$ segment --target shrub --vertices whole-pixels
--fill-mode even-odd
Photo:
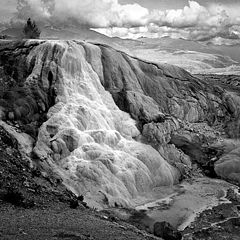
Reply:
[[[27,22],[24,27],[23,31],[25,38],[32,39],[38,39],[40,37],[40,33],[41,33],[37,26],[36,27],[35,21],[33,21],[29,18],[27,21]]]

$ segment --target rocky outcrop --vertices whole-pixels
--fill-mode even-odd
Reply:
[[[0,48],[0,70],[1,74],[0,85],[0,115],[2,120],[10,122],[35,139],[34,156],[40,160],[40,165],[46,169],[53,169],[62,179],[64,184],[72,191],[77,194],[82,194],[91,201],[112,205],[130,205],[146,196],[150,196],[153,189],[158,186],[175,184],[182,176],[190,174],[192,167],[192,162],[197,162],[203,165],[213,157],[215,152],[211,153],[212,145],[224,134],[229,137],[235,137],[239,134],[230,130],[233,126],[238,127],[239,122],[238,95],[237,91],[231,91],[231,85],[227,89],[217,81],[192,76],[187,72],[180,68],[168,65],[155,64],[138,59],[104,45],[73,41],[34,41],[3,43]],[[234,175],[229,169],[229,174],[222,173],[218,168],[219,162],[216,162],[216,171],[221,177],[232,179]]]
[[[48,110],[54,103],[55,95],[53,86],[55,80],[53,76],[58,77],[56,67],[51,68],[53,72],[49,71],[49,64],[56,66],[54,54],[57,54],[54,49],[50,52],[48,48],[41,49],[39,57],[42,62],[36,62],[36,57],[31,56],[33,49],[37,46],[41,46],[41,42],[33,42],[35,41],[23,43],[19,42],[13,43],[1,46],[0,62],[1,66],[0,70],[1,78],[0,82],[1,90],[0,115],[2,120],[18,121],[20,123],[20,129],[36,138],[38,130],[42,122],[46,121],[46,114]],[[52,62],[48,60],[52,58]],[[41,67],[43,63],[44,68]]]
[[[30,149],[29,141],[31,138],[25,134],[18,132],[16,132],[14,127],[1,122],[0,127],[0,180],[0,198],[1,212],[9,212],[4,208],[6,203],[10,203],[16,206],[27,208],[51,207],[54,204],[63,204],[66,208],[74,201],[78,201],[75,195],[70,192],[61,182],[59,178],[55,177],[51,174],[44,174],[46,170],[41,168],[34,162],[33,164],[29,164],[29,157],[26,151]]]

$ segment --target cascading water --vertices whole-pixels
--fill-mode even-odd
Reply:
[[[32,73],[28,78],[28,82],[33,79],[34,74],[39,74],[39,68],[38,64],[43,56],[43,48],[50,50],[44,53],[48,55],[53,47],[56,55],[54,62],[50,56],[45,64],[43,72],[51,72],[51,79],[56,96],[55,105],[48,111],[48,119],[40,129],[35,149],[35,153],[41,158],[45,166],[50,165],[62,178],[65,185],[77,194],[81,194],[95,202],[106,203],[110,205],[119,205],[130,206],[142,199],[148,198],[156,187],[164,185],[170,185],[178,181],[179,175],[178,170],[165,161],[162,157],[152,146],[133,140],[141,135],[136,126],[135,121],[126,113],[122,111],[116,106],[110,93],[105,90],[101,83],[100,79],[103,74],[103,69],[101,61],[101,49],[95,45],[95,62],[91,64],[87,61],[86,52],[91,52],[92,45],[83,43],[48,41],[35,48],[28,57],[29,62],[36,57],[36,63]]]
[[[234,204],[231,199],[239,199],[237,186],[218,179],[205,178],[194,163],[198,162],[205,170],[213,171],[213,163],[216,174],[225,179],[239,182],[239,141],[235,139],[239,134],[239,99],[237,88],[238,78],[233,76],[212,78],[198,78],[178,67],[153,63],[138,59],[105,45],[74,41],[55,41],[29,40],[20,42],[5,42],[0,53],[1,90],[3,89],[0,99],[0,112],[1,126],[16,139],[24,159],[28,160],[33,166],[42,171],[42,175],[57,183],[62,180],[67,188],[78,195],[83,195],[88,205],[100,208],[107,206],[127,206],[144,211],[145,217],[139,222],[152,231],[155,222],[167,221],[176,228],[183,230],[198,218],[198,215],[207,209],[215,214],[215,207],[225,209],[222,204]],[[112,209],[120,217],[131,219],[131,211],[122,208]],[[220,126],[226,126],[225,133],[233,138],[227,140]],[[173,184],[178,182],[181,174],[182,184]],[[230,211],[230,219],[235,215]]]

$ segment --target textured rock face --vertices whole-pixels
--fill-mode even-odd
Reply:
[[[41,42],[35,42],[33,41],[24,43],[18,42],[1,46],[3,48],[0,55],[1,69],[0,67],[1,76],[0,85],[1,89],[0,93],[1,97],[0,103],[1,107],[0,112],[1,119],[6,120],[18,120],[25,124],[20,125],[25,132],[29,133],[34,136],[36,136],[39,125],[36,123],[45,121],[47,111],[54,103],[55,95],[53,85],[55,80],[54,77],[58,78],[57,69],[57,58],[54,57],[58,54],[56,48],[50,50],[48,47],[41,48]],[[32,51],[36,46],[40,47],[38,57],[34,56]]]
[[[131,205],[147,196],[151,198],[151,194],[154,188],[163,185],[170,185],[176,183],[182,174],[191,169],[191,162],[189,156],[195,160],[196,154],[202,154],[202,145],[207,142],[198,137],[197,129],[193,134],[187,123],[205,122],[211,125],[220,125],[237,124],[238,109],[237,104],[237,95],[224,90],[216,84],[212,84],[194,77],[182,69],[167,65],[159,65],[146,62],[131,57],[126,54],[103,45],[95,45],[84,42],[66,41],[29,41],[25,42],[4,44],[0,48],[1,93],[0,100],[0,113],[1,119],[17,123],[20,129],[36,138],[34,152],[41,160],[41,166],[54,169],[61,177],[65,185],[74,192],[85,196],[99,202],[114,205]],[[191,148],[200,148],[199,152],[191,154]],[[217,138],[217,133],[210,138],[213,143]],[[220,172],[220,176],[226,177]],[[204,128],[200,125],[200,130]]]

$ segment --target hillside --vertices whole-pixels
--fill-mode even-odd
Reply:
[[[174,39],[167,37],[157,38],[152,39],[146,38],[141,38],[134,42],[129,49],[131,49],[132,54],[134,54],[142,59],[151,60],[156,62],[172,64],[183,68],[193,74],[213,74],[232,75],[234,74],[239,75],[240,71],[239,64],[240,61],[239,56],[239,45],[232,46],[224,45],[215,45],[211,43],[192,41],[181,39]]]
[[[1,42],[0,51],[0,126],[16,139],[16,147],[28,163],[30,169],[37,168],[46,179],[52,177],[77,196],[83,195],[88,205],[100,208],[111,207],[136,207],[156,199],[158,189],[170,189],[184,179],[202,176],[218,177],[239,185],[240,175],[239,137],[239,76],[232,76],[227,79],[214,76],[195,76],[176,66],[153,63],[136,58],[103,44],[95,44],[81,41],[45,40],[31,40],[15,42]],[[216,192],[210,200],[212,206],[218,205],[215,201],[220,198]],[[219,187],[223,192],[231,186],[219,183]],[[204,210],[206,206],[201,206],[196,211]]]

